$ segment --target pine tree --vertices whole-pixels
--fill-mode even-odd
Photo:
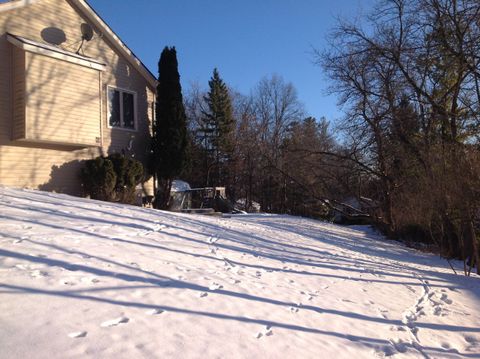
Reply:
[[[159,64],[159,76],[157,88],[156,114],[153,126],[153,138],[154,164],[155,171],[159,184],[159,190],[157,194],[157,202],[156,207],[164,208],[168,207],[169,195],[173,179],[181,173],[185,166],[187,161],[187,133],[186,118],[182,95],[175,47],[165,47],[160,57]]]
[[[208,111],[204,112],[203,125],[200,130],[200,134],[207,153],[207,157],[211,160],[206,162],[207,172],[207,184],[219,185],[223,184],[227,181],[228,173],[228,168],[231,161],[234,149],[234,134],[235,124],[232,107],[231,99],[228,88],[220,76],[216,67],[209,82],[209,91],[204,99],[208,107]]]

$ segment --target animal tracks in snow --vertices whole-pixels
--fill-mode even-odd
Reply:
[[[100,327],[104,328],[108,328],[113,327],[130,322],[129,318],[125,316],[122,316],[117,318],[105,321],[100,324]],[[88,332],[86,331],[76,331],[68,334],[68,338],[69,337],[73,339],[78,338],[83,338],[87,336]],[[153,308],[144,312],[146,313],[144,314],[151,316],[157,315],[161,314],[165,312],[165,310],[158,308]]]
[[[57,218],[47,218],[41,210],[28,213],[27,220],[36,221],[34,228],[23,234],[17,220],[6,220],[7,227],[0,236],[3,256],[0,260],[0,269],[5,317],[15,325],[4,339],[11,357],[35,357],[36,345],[16,346],[18,338],[28,338],[32,328],[38,330],[39,338],[52,338],[41,344],[43,352],[51,352],[60,340],[67,350],[66,355],[145,357],[195,356],[199,350],[207,357],[221,357],[230,351],[241,357],[314,357],[320,353],[326,358],[338,356],[374,357],[374,349],[380,357],[408,358],[476,356],[480,349],[476,304],[478,289],[473,279],[453,275],[442,260],[425,253],[416,253],[391,241],[371,241],[370,229],[362,226],[347,228],[321,222],[293,217],[262,214],[235,216],[228,220],[204,216],[194,216],[145,210],[108,204],[105,210],[98,210],[97,202],[81,201],[80,211],[72,205],[73,212],[80,219],[63,223]],[[14,212],[12,218],[25,219],[25,210]],[[39,314],[25,320],[25,310]],[[39,295],[28,294],[28,288],[38,289]],[[61,315],[55,315],[57,308],[63,308]],[[36,298],[46,298],[51,306]],[[262,233],[265,228],[271,229],[271,233]]]
[[[162,230],[166,228],[167,226],[163,224],[157,224],[159,223],[155,224],[152,228],[152,231],[157,232]]]
[[[443,295],[442,293],[440,300],[441,300],[447,304],[453,304],[453,301],[452,300],[448,298],[448,295],[444,293]]]
[[[79,331],[77,332],[73,332],[68,334],[68,337],[73,338],[71,339],[78,338],[83,338],[87,336],[87,332],[85,331]]]
[[[213,292],[217,290],[223,289],[223,285],[222,285],[218,283],[214,282],[212,283],[211,283],[209,287],[208,286],[209,291]],[[198,297],[201,298],[207,297],[209,293],[205,291],[206,292],[202,292],[198,293]]]
[[[209,290],[213,291],[218,290],[223,288],[223,286],[215,282],[213,283],[209,286]]]
[[[376,354],[382,356],[390,356],[399,353],[404,353],[410,348],[417,350],[422,356],[427,357],[419,338],[419,328],[416,324],[420,317],[428,316],[429,314],[437,316],[448,316],[450,311],[444,307],[451,305],[453,302],[444,291],[432,290],[428,281],[424,280],[418,276],[415,276],[421,283],[422,292],[412,307],[404,311],[402,315],[402,320],[403,326],[391,326],[390,330],[394,332],[409,332],[411,337],[409,341],[404,338],[400,338],[390,339],[390,344],[377,349]],[[438,345],[449,352],[458,353],[457,349],[453,348],[447,343],[443,342]],[[417,292],[410,286],[406,286],[411,293]],[[383,310],[379,312],[385,318]]]
[[[220,239],[216,236],[212,236],[208,238],[208,242],[211,244],[214,244]]]
[[[145,312],[148,315],[156,315],[161,314],[165,312],[164,310],[160,309],[156,308],[158,309],[151,309]]]
[[[37,270],[32,270],[34,271],[30,272],[31,277],[36,278],[47,277],[48,275],[49,274],[45,271]]]
[[[405,353],[408,349],[408,347],[410,343],[401,339],[394,339],[396,340],[391,340],[391,343],[396,352],[403,353]]]
[[[259,339],[264,336],[271,336],[273,335],[273,331],[271,326],[266,326],[263,331],[256,333],[255,338],[258,339]]]
[[[81,282],[82,282],[86,284],[95,284],[100,282],[100,280],[95,277],[83,277],[81,278]]]
[[[97,278],[92,276],[86,277],[80,277],[70,276],[68,277],[60,278],[58,282],[62,285],[64,285],[73,286],[79,284],[94,285],[100,282],[101,281]]]
[[[306,300],[308,301],[312,301],[314,298],[318,296],[319,292],[317,289],[316,291],[312,292],[310,292],[300,291],[300,294],[306,296]]]
[[[464,339],[466,343],[465,351],[472,352],[479,352],[480,350],[480,338],[475,337],[471,335],[466,335],[465,334]]]
[[[130,319],[126,317],[122,316],[114,319],[103,322],[100,326],[103,327],[111,327],[126,323],[128,323]]]

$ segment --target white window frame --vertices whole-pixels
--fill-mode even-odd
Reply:
[[[106,98],[107,96],[107,115],[106,117],[107,127],[111,129],[115,129],[133,132],[138,132],[138,123],[137,119],[138,115],[137,110],[137,93],[134,91],[109,85],[107,85]],[[130,128],[124,127],[123,109],[123,93],[128,93],[133,95],[134,109],[134,129]],[[119,101],[120,105],[120,126],[110,126],[110,116],[111,104],[109,96],[109,90],[115,90],[120,93],[120,97]]]

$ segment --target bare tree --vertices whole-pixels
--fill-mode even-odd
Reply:
[[[478,240],[474,234],[478,222],[475,218],[479,205],[475,182],[477,177],[479,121],[478,50],[480,45],[479,26],[480,3],[472,0],[385,0],[379,2],[374,12],[366,19],[369,25],[363,28],[356,24],[341,21],[333,34],[331,50],[327,53],[317,54],[317,58],[334,81],[333,91],[338,92],[346,112],[343,128],[351,140],[348,147],[353,149],[349,157],[370,175],[371,184],[378,184],[377,199],[382,203],[381,221],[394,236],[409,227],[415,226],[430,236],[447,256],[460,256],[471,264],[478,261]],[[458,192],[458,180],[462,176],[463,189]]]

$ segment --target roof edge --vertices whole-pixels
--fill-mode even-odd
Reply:
[[[71,4],[92,22],[95,26],[101,30],[103,34],[111,43],[128,61],[146,80],[149,85],[155,90],[157,83],[157,79],[141,61],[115,33],[92,7],[84,0],[68,0]],[[0,4],[0,12],[12,10],[39,2],[42,0],[13,0]]]
[[[155,89],[157,84],[157,80],[155,77],[141,61],[133,52],[107,24],[93,8],[84,0],[70,0],[92,23],[102,30],[103,34],[114,46],[120,53],[126,57],[129,61],[143,76],[151,86]]]

